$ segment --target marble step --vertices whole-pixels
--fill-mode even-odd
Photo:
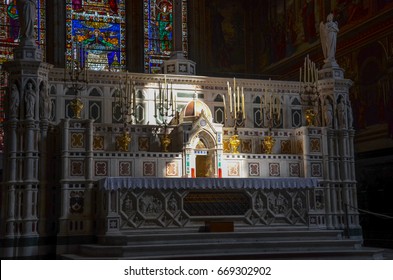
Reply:
[[[286,229],[257,229],[253,228],[249,229],[242,228],[232,232],[198,232],[194,230],[171,229],[161,230],[137,230],[125,232],[121,235],[98,237],[98,244],[90,244],[80,245],[78,254],[71,254],[63,255],[62,258],[71,259],[212,259],[297,259],[382,259],[380,250],[362,247],[361,240],[346,239],[341,230],[314,230],[298,228]]]
[[[308,230],[295,230],[291,231],[273,230],[266,231],[259,231],[221,232],[176,232],[172,231],[164,232],[134,232],[127,234],[126,232],[124,235],[104,236],[98,237],[98,243],[104,245],[131,245],[135,244],[139,245],[146,244],[158,244],[162,243],[169,244],[177,243],[181,240],[188,243],[197,243],[206,242],[215,243],[245,241],[255,242],[262,241],[272,241],[277,240],[281,241],[290,240],[342,240],[343,236],[342,231],[338,230],[316,230],[312,231]]]
[[[197,256],[208,255],[212,256],[235,255],[253,254],[255,255],[276,253],[274,254],[293,252],[306,252],[311,253],[341,251],[355,251],[359,249],[359,241],[353,240],[265,240],[223,240],[219,242],[204,241],[189,243],[179,239],[177,243],[140,244],[107,246],[97,244],[83,245],[80,248],[80,254],[84,256],[88,256],[92,257],[97,256],[121,258],[157,258],[164,257],[177,258],[182,255]]]

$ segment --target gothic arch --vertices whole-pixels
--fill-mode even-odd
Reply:
[[[201,141],[204,145],[206,149],[212,149],[216,148],[216,140],[212,133],[204,129],[203,129],[194,133],[194,134],[191,138],[190,144],[191,148],[196,149],[198,149],[198,143]]]

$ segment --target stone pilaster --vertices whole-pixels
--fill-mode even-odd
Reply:
[[[47,84],[49,72],[53,65],[42,62],[42,51],[32,43],[26,43],[14,48],[14,60],[4,63],[4,68],[8,73],[9,89],[7,98],[5,127],[7,132],[5,136],[5,158],[3,182],[4,186],[3,195],[6,199],[2,211],[5,215],[6,229],[1,232],[1,237],[7,239],[7,244],[27,244],[13,249],[5,248],[3,257],[10,258],[36,255],[44,252],[39,247],[39,238],[45,234],[45,220],[39,220],[46,203],[46,191],[45,180],[42,176],[42,163],[46,163],[45,154],[41,154],[45,140],[46,134],[40,132],[43,128],[40,124],[39,112],[40,96],[39,91],[43,84]],[[40,180],[45,183],[41,187]]]

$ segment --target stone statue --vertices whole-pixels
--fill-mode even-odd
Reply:
[[[337,21],[333,21],[333,13],[330,13],[327,17],[327,22],[325,23],[321,22],[320,25],[320,35],[322,48],[325,60],[325,63],[334,63],[336,62],[335,57],[336,50],[337,34],[339,30]]]
[[[333,115],[333,109],[331,104],[329,100],[327,99],[326,99],[323,111],[324,113],[325,126],[330,127],[332,127]]]
[[[10,116],[12,117],[16,117],[18,114],[18,110],[20,102],[19,92],[18,88],[16,84],[12,84],[11,89],[9,101]]]
[[[52,104],[50,99],[49,96],[48,88],[47,87],[44,83],[40,91],[39,108],[40,106],[40,118],[45,119],[49,119],[51,115],[52,109]]]
[[[36,0],[17,0],[17,8],[19,16],[20,23],[20,27],[21,45],[34,45],[35,37],[34,27],[34,23],[36,19],[37,6],[36,5]]]
[[[353,128],[353,114],[351,104],[349,100],[347,102],[347,114],[348,122],[347,120],[348,128]]]
[[[25,98],[26,108],[26,118],[34,118],[35,104],[35,93],[33,88],[33,84],[30,82],[29,82],[25,91]]]
[[[338,125],[340,129],[346,128],[346,106],[344,102],[343,98],[340,98],[340,100],[337,105],[337,111]]]

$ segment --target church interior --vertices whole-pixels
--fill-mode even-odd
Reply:
[[[0,249],[0,259],[190,259],[194,258],[293,259],[384,259],[386,250],[393,249],[393,143],[393,0],[242,0],[1,0],[0,57]]]

